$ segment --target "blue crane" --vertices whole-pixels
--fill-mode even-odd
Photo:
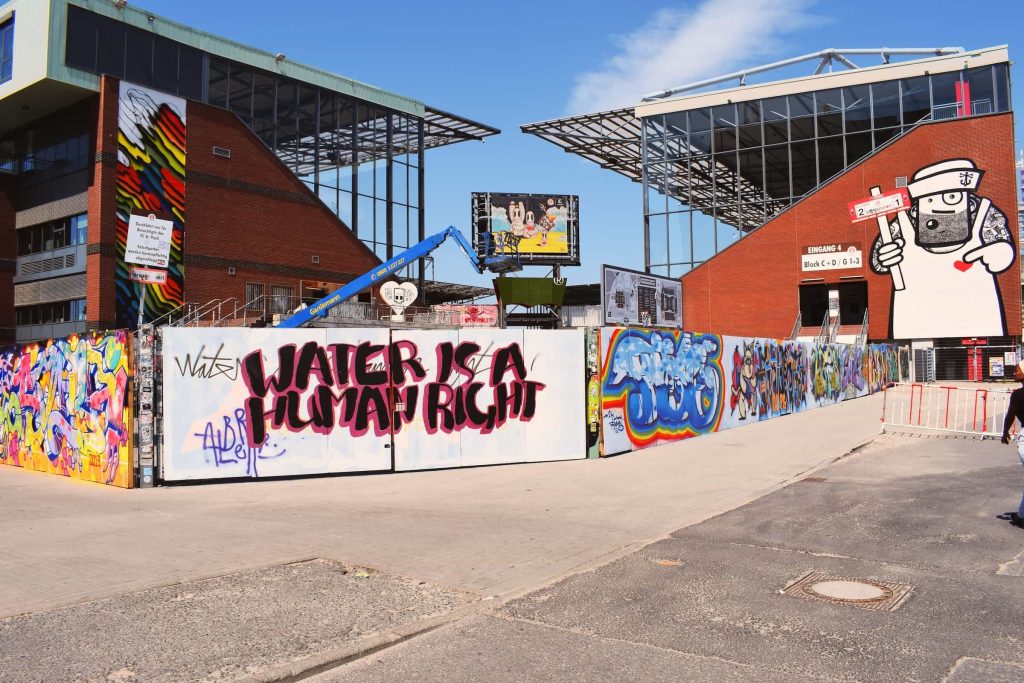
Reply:
[[[473,256],[474,248],[457,228],[450,226],[443,231],[431,236],[387,261],[380,266],[360,276],[305,308],[297,311],[277,324],[277,328],[294,328],[302,326],[317,317],[324,317],[330,309],[354,296],[416,260],[431,253],[450,237],[453,237],[476,271],[481,275],[486,270],[501,272],[521,269],[518,260],[517,239],[513,238],[499,244],[497,249],[493,248],[489,233],[483,233],[485,240],[485,256]]]

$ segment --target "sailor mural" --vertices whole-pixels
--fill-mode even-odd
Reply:
[[[871,267],[875,273],[892,275],[895,284],[891,312],[891,334],[894,339],[1006,335],[1006,327],[996,275],[1009,269],[1016,259],[1016,249],[1005,214],[989,200],[976,194],[984,172],[969,159],[955,159],[940,162],[920,169],[912,176],[907,188],[912,204],[909,210],[900,211],[888,226],[888,234],[883,220],[881,235],[875,239],[871,253]]]

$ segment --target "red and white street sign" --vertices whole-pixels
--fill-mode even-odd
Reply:
[[[165,270],[132,266],[130,269],[130,279],[136,282],[148,284],[166,284],[167,271]]]
[[[902,211],[910,208],[910,197],[906,188],[897,188],[899,189],[866,199],[849,202],[848,207],[851,221],[856,223]]]

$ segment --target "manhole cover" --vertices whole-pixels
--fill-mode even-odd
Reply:
[[[840,577],[813,570],[790,584],[781,592],[786,595],[837,604],[853,606],[882,611],[891,611],[899,607],[909,595],[913,587],[904,584],[859,578]]]

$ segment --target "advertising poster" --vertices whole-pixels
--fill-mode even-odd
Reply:
[[[499,193],[472,193],[472,218],[475,245],[479,255],[516,254],[523,263],[539,265],[550,264],[579,265],[578,236],[578,197],[573,195],[554,195]]]
[[[641,272],[606,265],[602,267],[601,293],[604,321],[605,326],[620,326],[637,325],[648,327],[660,327],[679,328],[682,324],[682,286],[679,280],[646,274]]]

